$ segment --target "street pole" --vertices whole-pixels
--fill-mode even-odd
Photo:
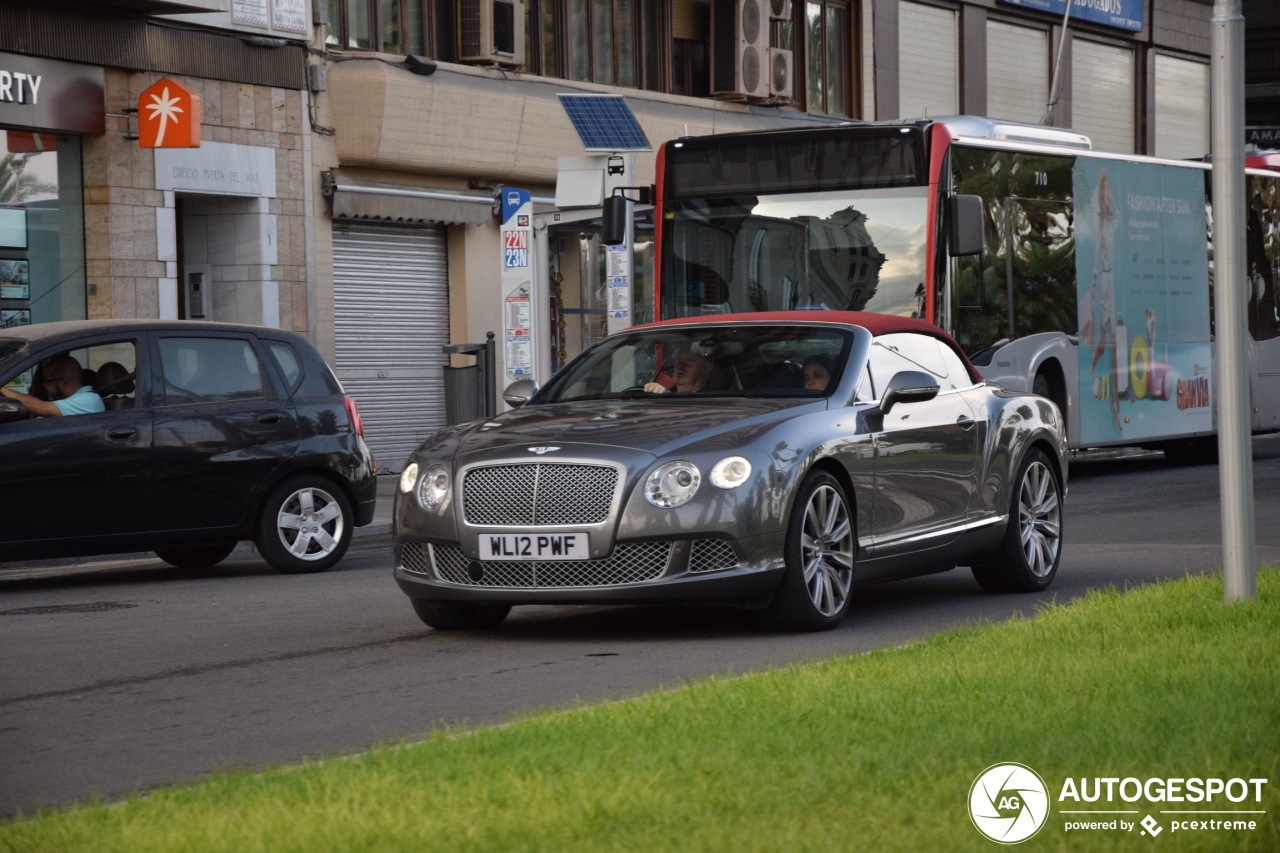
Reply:
[[[1245,194],[1243,97],[1244,19],[1240,0],[1215,0],[1211,37],[1212,195],[1213,219],[1215,334],[1219,386],[1217,416],[1225,601],[1256,598],[1256,566],[1246,323],[1243,283],[1248,279],[1245,263]]]

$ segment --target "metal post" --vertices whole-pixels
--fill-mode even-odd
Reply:
[[[1052,78],[1049,90],[1049,100],[1046,111],[1040,122],[1043,125],[1054,125],[1054,111],[1059,99],[1059,87],[1061,79],[1063,60],[1066,46],[1071,37],[1069,23],[1072,4],[1070,0],[1064,4],[1065,8],[1061,28],[1060,40]]]
[[[1256,597],[1256,566],[1245,302],[1243,284],[1248,278],[1245,263],[1245,200],[1243,103],[1244,21],[1240,0],[1215,0],[1211,39],[1213,206],[1213,233],[1215,289],[1215,334],[1219,384],[1217,415],[1225,600],[1230,601]]]
[[[495,334],[492,330],[487,332],[482,361],[483,365],[485,392],[484,410],[486,419],[495,417],[497,404]]]
[[[552,323],[550,307],[551,294],[550,277],[550,251],[546,217],[536,216],[533,220],[533,268],[531,278],[535,285],[530,292],[533,297],[531,308],[534,326],[538,333],[533,337],[537,347],[533,354],[534,380],[541,386],[551,378],[553,372],[549,341],[549,335]]]

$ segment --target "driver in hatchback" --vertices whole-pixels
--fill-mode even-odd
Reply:
[[[43,365],[41,382],[49,400],[42,400],[31,394],[24,394],[9,386],[0,389],[0,394],[22,403],[32,416],[42,417],[73,415],[105,411],[105,405],[101,397],[91,388],[83,384],[83,370],[78,361],[67,353],[49,358]]]

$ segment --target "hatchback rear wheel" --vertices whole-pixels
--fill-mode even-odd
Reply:
[[[271,492],[260,511],[256,543],[261,554],[273,568],[285,573],[312,573],[327,570],[340,560],[349,546],[353,530],[353,514],[349,501],[340,488],[324,478],[304,475],[287,480]]]

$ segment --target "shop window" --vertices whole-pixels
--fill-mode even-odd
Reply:
[[[83,319],[86,315],[85,253],[80,143],[78,137],[0,129],[0,255],[0,327],[69,319]]]

